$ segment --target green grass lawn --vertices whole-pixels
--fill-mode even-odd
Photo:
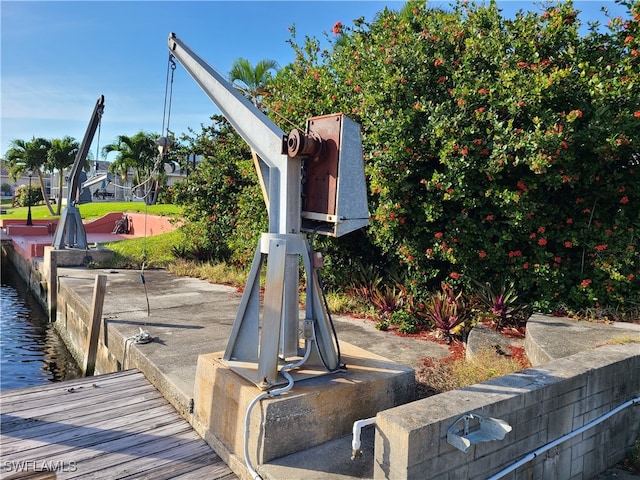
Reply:
[[[112,242],[103,245],[116,252],[116,257],[109,265],[115,268],[140,268],[145,258],[147,268],[165,268],[175,261],[172,246],[182,242],[182,235],[178,230],[168,233],[150,237]],[[182,208],[176,205],[162,204],[147,206],[142,202],[93,202],[78,206],[83,220],[89,220],[101,217],[112,212],[135,212],[146,213],[150,215],[171,216],[180,217]],[[27,219],[28,207],[11,208],[10,204],[3,203],[2,207],[6,212],[0,218],[7,219]],[[33,219],[57,219],[59,216],[52,216],[45,205],[38,205],[31,208]]]
[[[146,268],[167,268],[177,260],[173,254],[173,245],[179,244],[182,240],[182,233],[178,230],[150,237],[134,238],[134,239],[105,243],[104,246],[115,252],[115,258],[110,262],[109,266],[116,268],[141,268],[144,260]]]
[[[162,204],[147,206],[142,202],[93,202],[79,205],[80,214],[84,220],[98,218],[108,213],[115,212],[145,212],[152,215],[168,216],[181,214],[181,207],[170,204]],[[7,212],[1,215],[0,218],[7,219],[27,219],[28,207],[11,208],[10,203],[7,205],[3,204],[1,208]],[[55,215],[52,216],[45,205],[38,205],[31,207],[32,219],[54,219],[59,217]]]

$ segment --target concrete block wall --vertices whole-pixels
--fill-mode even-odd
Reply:
[[[374,479],[408,479],[452,480],[461,478],[484,480],[508,467],[528,454],[606,414],[620,405],[640,396],[640,347],[637,342],[621,345],[607,345],[490,381],[434,396],[378,413],[376,421]],[[513,480],[572,480],[592,478],[624,458],[640,435],[640,406],[634,405],[617,413],[596,426],[550,449],[503,478]],[[464,453],[447,443],[447,429],[466,413],[503,419],[513,428],[503,440],[474,444]]]
[[[62,284],[59,287],[56,320],[54,325],[56,330],[63,340],[69,351],[76,361],[78,365],[83,365],[86,353],[84,350],[89,334],[89,323],[91,316],[91,306],[81,297],[71,289]]]
[[[82,365],[85,358],[91,320],[91,297],[85,292],[92,292],[94,283],[91,279],[87,279],[82,287],[82,293],[78,291],[77,285],[73,286],[59,280],[57,300],[57,312],[55,326],[57,332],[62,337],[70,352],[78,364]],[[115,329],[110,327],[108,319],[103,318],[100,328],[95,369],[97,374],[110,373],[138,367],[135,357],[127,346],[127,340]]]
[[[28,285],[31,291],[43,310],[47,311],[47,284],[46,277],[38,268],[37,262],[21,255],[17,252],[13,243],[5,243],[2,247],[2,256],[7,258],[9,262],[13,265],[19,275]]]

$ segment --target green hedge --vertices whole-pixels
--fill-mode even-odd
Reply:
[[[468,287],[472,279],[483,281],[513,280],[518,290],[539,310],[548,311],[562,304],[577,308],[601,305],[628,305],[640,302],[638,231],[640,227],[640,184],[638,180],[640,128],[639,2],[628,2],[628,19],[613,19],[603,33],[593,28],[581,37],[578,14],[571,3],[557,3],[538,13],[522,13],[513,20],[502,19],[496,3],[480,7],[463,1],[448,11],[426,9],[423,2],[413,2],[398,11],[384,9],[370,25],[356,19],[352,28],[337,22],[329,36],[327,49],[319,39],[307,38],[301,46],[291,36],[297,59],[281,70],[264,101],[270,110],[300,125],[309,117],[342,110],[362,125],[372,222],[367,232],[369,253],[366,262],[390,265],[419,296],[445,282]]]
[[[338,239],[316,238],[316,248],[326,251],[324,275],[329,284],[342,287],[379,276],[401,282],[417,304],[445,282],[456,288],[472,288],[474,281],[513,285],[522,299],[539,311],[550,311],[563,305],[573,309],[602,306],[624,309],[640,304],[640,267],[638,245],[640,222],[640,74],[639,41],[640,2],[627,2],[628,15],[581,36],[579,15],[571,3],[555,3],[539,13],[522,13],[510,21],[501,17],[495,2],[483,7],[460,1],[448,11],[426,8],[424,2],[410,2],[399,11],[384,9],[369,25],[359,18],[349,27],[338,21],[325,39],[307,38],[299,45],[293,28],[290,43],[296,54],[295,61],[283,67],[272,81],[263,100],[268,113],[285,131],[311,117],[342,111],[361,124],[372,221],[369,228]],[[206,252],[205,257],[244,264],[251,260],[260,232],[266,231],[266,214],[248,149],[227,124],[218,118],[215,126],[192,138],[184,138],[186,150],[205,153],[201,167],[173,192],[186,209],[188,240],[193,252]]]

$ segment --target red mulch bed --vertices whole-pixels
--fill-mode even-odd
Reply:
[[[438,331],[422,329],[415,333],[410,334],[398,332],[397,326],[391,325],[387,331],[396,335],[403,337],[407,337],[425,340],[448,346],[451,355],[445,359],[440,359],[437,361],[442,361],[448,359],[460,359],[465,358],[466,344],[456,338],[448,342]],[[511,339],[525,339],[526,327],[523,325],[518,327],[511,327],[500,330],[499,333],[505,337]],[[530,366],[523,347],[509,346],[511,355],[526,369]],[[496,330],[494,324],[490,322],[479,322],[493,330]]]

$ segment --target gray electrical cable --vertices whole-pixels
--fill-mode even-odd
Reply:
[[[287,372],[304,364],[310,356],[312,344],[315,340],[307,341],[305,354],[303,358],[297,362],[284,365],[279,372],[287,379],[288,384],[284,387],[266,392],[260,394],[252,400],[247,409],[245,416],[244,449],[245,463],[253,480],[262,480],[262,478],[253,467],[250,459],[248,442],[249,436],[250,414],[254,406],[263,399],[277,396],[290,390],[293,386],[294,382],[293,377]]]

